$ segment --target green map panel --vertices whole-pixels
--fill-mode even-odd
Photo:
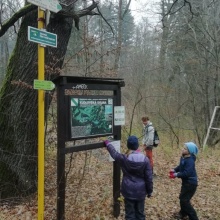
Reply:
[[[72,138],[92,136],[110,134],[112,133],[113,125],[113,100],[112,98],[100,99],[95,99],[75,98],[71,98],[71,134]]]

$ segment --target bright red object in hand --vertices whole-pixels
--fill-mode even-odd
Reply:
[[[169,176],[171,178],[175,178],[174,172],[172,171],[170,171]]]

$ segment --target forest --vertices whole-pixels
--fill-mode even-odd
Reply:
[[[196,208],[200,220],[220,220],[220,212],[217,208],[220,204],[219,184],[220,180],[220,161],[219,157],[220,125],[220,82],[220,29],[220,1],[214,0],[152,0],[146,1],[136,0],[91,0],[58,0],[63,9],[56,13],[45,11],[45,29],[49,32],[57,34],[57,48],[45,46],[45,80],[52,80],[59,76],[69,76],[123,79],[125,83],[121,93],[122,106],[125,106],[125,125],[121,126],[121,153],[126,152],[126,140],[131,134],[139,137],[141,147],[142,124],[141,117],[148,116],[159,133],[160,145],[154,149],[155,172],[153,197],[146,200],[146,219],[159,220],[175,220],[174,214],[179,208],[178,194],[181,186],[180,180],[169,180],[169,169],[178,164],[183,144],[188,141],[194,141],[200,149],[196,164],[199,178],[198,190],[192,201]],[[28,26],[38,28],[38,7],[25,0],[0,0],[0,7],[0,202],[0,219],[37,219],[38,206],[37,201],[38,135],[38,93],[32,86],[38,75],[38,44],[28,41]],[[108,159],[108,152],[104,148],[74,153],[66,156],[66,183],[65,220],[110,220],[114,219],[112,212],[113,205],[112,190],[112,163]],[[45,202],[44,219],[56,219],[57,181],[57,102],[56,90],[45,92]],[[123,198],[119,197],[121,211],[118,219],[124,219],[124,209]],[[78,143],[72,142],[66,145],[74,145]],[[86,144],[88,140],[80,140]],[[103,141],[105,137],[97,139]]]

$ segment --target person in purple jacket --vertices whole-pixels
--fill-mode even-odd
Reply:
[[[180,158],[180,162],[178,166],[173,169],[170,170],[170,178],[181,178],[182,180],[182,184],[180,193],[179,197],[180,203],[180,208],[181,208],[179,213],[178,216],[179,218],[184,220],[185,219],[193,220],[198,220],[198,218],[197,214],[190,201],[196,191],[198,183],[198,179],[196,170],[195,166],[196,156],[198,153],[198,148],[195,143],[191,142],[184,143],[184,147],[182,151],[182,157]]]
[[[105,144],[111,156],[114,160],[119,162],[121,168],[123,173],[123,176],[121,186],[121,192],[124,198],[125,208],[125,220],[145,220],[145,201],[146,195],[149,199],[151,196],[153,191],[152,170],[149,160],[138,148],[139,147],[138,138],[135,136],[129,136],[127,140],[127,146],[129,150],[129,154],[124,154],[118,153],[108,140],[104,141]]]

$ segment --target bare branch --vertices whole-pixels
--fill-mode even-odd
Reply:
[[[104,17],[100,11],[98,6],[97,5],[97,9],[100,15],[110,28],[114,36],[114,32],[112,27]]]
[[[164,19],[166,16],[174,14],[181,10],[184,6],[188,5],[189,6],[190,14],[191,12],[191,17],[190,22],[193,18],[194,14],[192,10],[192,6],[190,2],[186,0],[184,0],[183,5],[182,5],[174,11],[172,11],[173,7],[176,5],[179,0],[175,0],[166,14],[163,16],[162,21],[163,27],[165,27],[164,23]]]
[[[127,13],[130,6],[131,0],[129,0],[128,4],[127,4],[124,12],[122,16],[122,20],[124,17]]]
[[[210,8],[208,7],[212,7],[212,5],[213,5],[218,2],[216,1],[218,0],[214,0],[206,7]]]
[[[62,11],[58,13],[67,17],[72,17],[74,19],[75,23],[75,27],[79,30],[79,18],[87,15],[93,16],[94,15],[99,15],[101,14],[91,11],[94,10],[96,7],[97,9],[98,2],[93,1],[93,3],[88,7],[76,12],[72,12]]]
[[[32,4],[28,4],[22,8],[17,12],[9,19],[0,26],[0,37],[4,35],[9,28],[14,25],[15,21],[16,22],[22,17],[28,13],[38,8],[36,6]],[[98,3],[94,1],[93,2],[89,7],[76,12],[66,12],[63,10],[60,11],[59,14],[64,16],[71,17],[74,19],[76,28],[79,29],[79,18],[84,16],[87,15],[91,15],[91,16],[95,15],[99,15],[98,13],[91,11],[93,10],[96,8],[97,8]]]
[[[34,10],[35,9],[37,9],[37,6],[30,4],[26,5],[26,6],[22,8],[17,12],[9,19],[1,25],[0,30],[0,37],[4,35],[9,28],[15,24],[13,23],[15,23],[22,17],[28,13]]]

